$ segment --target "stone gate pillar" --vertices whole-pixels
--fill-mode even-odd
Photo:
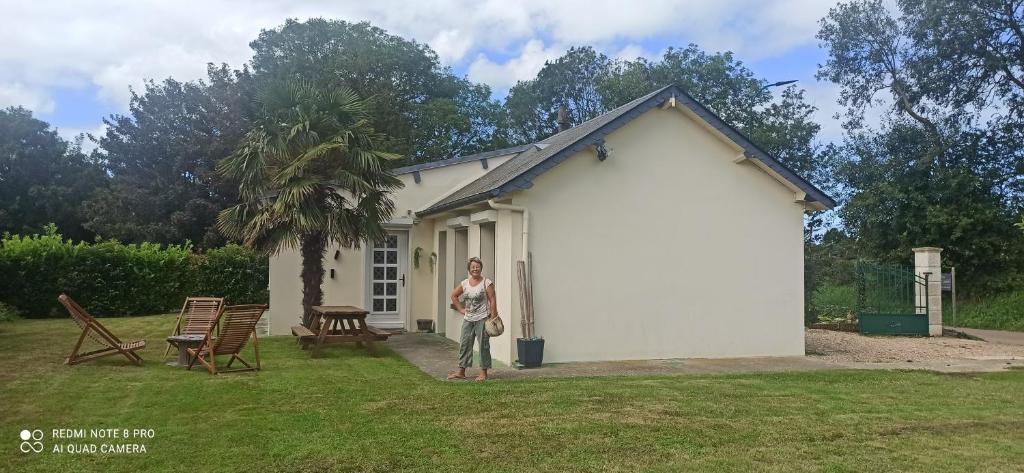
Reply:
[[[941,255],[942,249],[934,247],[912,248],[915,255],[915,274],[923,277],[924,273],[929,273],[928,290],[928,320],[930,336],[942,336],[942,292]],[[919,298],[924,296],[919,292],[923,290],[918,285],[917,289]]]

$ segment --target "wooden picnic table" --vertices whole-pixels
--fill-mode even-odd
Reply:
[[[354,306],[314,306],[310,326],[292,326],[292,333],[298,337],[304,350],[312,346],[311,357],[318,357],[321,347],[326,343],[335,343],[354,342],[360,347],[364,342],[370,354],[376,354],[374,342],[386,340],[390,334],[367,324],[366,319],[368,311]]]

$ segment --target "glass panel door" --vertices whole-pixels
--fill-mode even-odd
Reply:
[[[381,242],[374,243],[372,248],[371,265],[371,311],[376,314],[398,314],[400,309],[400,294],[404,279],[399,262],[399,235],[390,234]]]

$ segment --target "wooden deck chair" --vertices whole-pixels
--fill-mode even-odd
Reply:
[[[187,349],[190,357],[189,370],[198,360],[212,375],[221,372],[254,371],[260,370],[260,363],[257,338],[255,330],[257,323],[268,307],[267,305],[237,305],[223,307],[218,317],[218,322],[220,329],[219,335],[215,339],[213,326],[208,330],[199,347]],[[246,367],[244,368],[218,371],[216,361],[217,355],[232,355],[226,366],[229,369],[236,359]],[[239,356],[249,338],[252,339],[255,355],[254,367]]]
[[[68,296],[61,294],[58,298],[59,302],[67,309],[72,319],[82,329],[82,333],[79,337],[71,353],[66,359],[65,364],[71,365],[106,356],[117,354],[121,354],[137,365],[142,365],[143,360],[135,351],[145,348],[146,344],[145,340],[123,342],[101,324]],[[78,353],[87,337],[105,348],[83,353]]]
[[[188,297],[185,302],[177,318],[170,336],[183,335],[205,335],[209,328],[216,324],[217,317],[224,302],[224,298],[202,297]],[[176,346],[175,342],[169,341],[163,357],[166,358],[170,352],[171,348]]]

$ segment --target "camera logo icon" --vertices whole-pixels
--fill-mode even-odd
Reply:
[[[37,429],[32,431],[26,430],[22,430],[20,433],[20,438],[22,441],[20,445],[20,451],[24,453],[40,453],[43,449],[43,444],[41,441],[43,438],[43,432]]]

